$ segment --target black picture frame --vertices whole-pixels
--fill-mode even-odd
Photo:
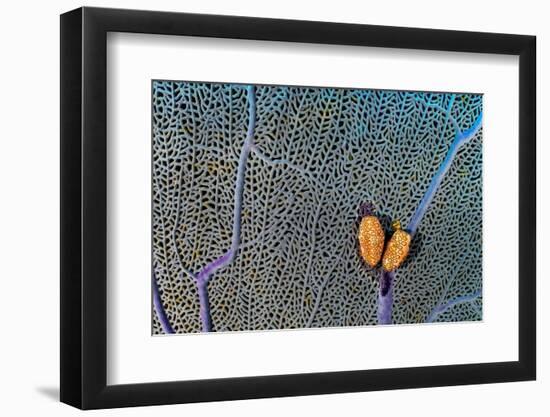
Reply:
[[[335,393],[533,380],[536,376],[536,149],[535,141],[536,129],[536,38],[531,36],[272,19],[96,8],[84,7],[61,15],[61,310],[61,374],[61,401],[79,408],[88,409]],[[266,376],[119,385],[107,385],[107,267],[107,180],[106,41],[108,32],[122,32],[278,41],[515,55],[519,57],[519,337],[519,361],[503,362]]]

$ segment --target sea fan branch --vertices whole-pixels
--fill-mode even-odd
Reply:
[[[379,324],[392,324],[393,295],[393,291],[395,278],[395,273],[393,272],[382,271],[381,273],[378,298],[378,306],[377,315]]]
[[[256,119],[255,87],[251,85],[247,87],[247,94],[249,106],[249,119],[247,132],[247,136],[242,146],[238,164],[234,198],[234,205],[233,228],[231,245],[228,251],[221,256],[205,266],[196,276],[196,280],[200,306],[200,317],[202,325],[202,331],[207,332],[211,331],[211,324],[210,309],[207,285],[209,280],[216,271],[227,266],[233,262],[240,244],[242,207],[247,160],[253,144],[254,131]]]
[[[274,159],[267,156],[258,148],[256,144],[252,143],[251,148],[252,152],[259,158],[266,163],[272,165],[285,165],[290,168],[302,174],[307,177],[318,187],[322,186],[312,174],[305,169],[291,162],[287,159],[282,158],[278,159]]]
[[[152,277],[153,301],[154,308],[156,312],[162,328],[166,334],[171,334],[176,333],[170,323],[165,311],[160,295],[156,278],[154,271],[153,270]]]
[[[415,234],[417,229],[430,205],[443,179],[450,168],[460,148],[474,137],[481,127],[482,123],[482,112],[480,112],[477,118],[470,128],[463,132],[455,125],[456,130],[455,137],[448,151],[446,156],[431,181],[424,195],[406,228],[411,235]],[[395,279],[395,272],[383,272],[380,279],[380,286],[378,298],[378,324],[392,324],[393,295],[393,290]],[[450,120],[451,105],[446,111],[446,113]]]
[[[455,157],[459,149],[466,143],[474,137],[477,132],[481,127],[482,117],[482,113],[481,111],[478,117],[470,129],[464,132],[458,130],[455,135],[455,138],[449,149],[445,158],[441,164],[438,170],[435,174],[416,210],[412,216],[407,228],[407,229],[413,236],[423,217],[430,205],[443,179],[450,168]]]
[[[258,156],[262,161],[272,165],[277,165],[282,164],[296,170],[304,175],[317,184],[316,180],[309,172],[285,159],[272,159],[263,154],[254,143],[254,132],[256,120],[256,108],[255,87],[251,85],[247,87],[248,94],[249,116],[247,135],[240,152],[235,186],[234,203],[233,229],[231,246],[228,251],[221,256],[205,266],[195,277],[199,298],[201,323],[203,332],[211,331],[211,324],[210,309],[207,284],[215,272],[231,264],[235,258],[240,246],[241,234],[242,207],[247,163],[249,155],[252,152]]]
[[[428,323],[434,322],[438,315],[444,312],[455,305],[474,301],[476,299],[481,296],[481,289],[471,294],[467,295],[458,297],[447,302],[443,304],[438,304],[432,311],[427,318],[426,321]]]

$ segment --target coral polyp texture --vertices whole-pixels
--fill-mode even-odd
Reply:
[[[234,331],[468,321],[482,320],[482,95],[310,87],[250,85],[170,81],[152,81],[152,168],[153,334]],[[358,249],[359,208],[366,203],[372,205],[389,241],[392,221],[399,219],[404,230],[411,235],[410,251],[402,264],[392,273],[363,262]]]

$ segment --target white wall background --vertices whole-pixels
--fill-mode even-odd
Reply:
[[[0,90],[0,189],[2,193],[0,209],[1,299],[2,341],[0,345],[0,415],[77,415],[76,410],[57,402],[58,391],[59,229],[59,14],[82,5],[79,1],[61,0],[54,3],[34,1],[4,2],[0,19],[0,73],[3,84]],[[543,73],[548,73],[550,31],[544,2],[534,0],[487,2],[468,0],[451,3],[427,0],[374,2],[345,0],[331,2],[288,0],[265,2],[254,0],[203,0],[191,2],[160,0],[89,1],[85,5],[287,18],[465,30],[535,34],[538,38],[538,229],[533,231],[538,237],[539,278],[538,293],[538,381],[534,382],[276,399],[100,411],[93,415],[163,416],[167,415],[220,416],[296,415],[301,414],[332,415],[369,415],[391,410],[391,415],[453,416],[476,415],[548,415],[550,408],[548,397],[550,390],[550,328],[547,324],[550,308],[544,297],[550,289],[542,267],[549,249],[549,221],[541,214],[550,210],[550,196],[544,185],[550,178],[550,165],[542,166],[550,152],[550,144],[542,139],[550,135],[550,129],[543,121],[548,105],[542,98],[550,96],[550,84]]]

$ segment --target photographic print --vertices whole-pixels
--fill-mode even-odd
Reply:
[[[152,80],[152,334],[275,330],[446,322],[482,321],[482,94],[409,91]]]

